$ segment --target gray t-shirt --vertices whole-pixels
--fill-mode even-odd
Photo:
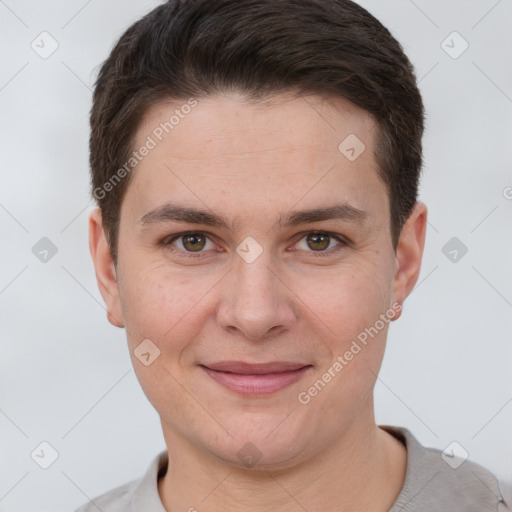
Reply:
[[[511,512],[502,497],[497,480],[491,473],[479,465],[467,460],[454,469],[460,461],[442,459],[440,450],[423,447],[406,428],[380,425],[380,427],[399,439],[407,447],[407,464],[404,484],[400,493],[389,512]],[[162,451],[153,460],[143,477],[116,488],[95,498],[74,512],[132,512],[166,512],[160,499],[157,486],[158,478],[164,474],[167,468],[168,456],[166,451]],[[449,458],[454,453],[450,451]]]

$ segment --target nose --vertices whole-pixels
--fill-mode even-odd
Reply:
[[[264,251],[255,261],[248,263],[238,256],[235,256],[234,267],[227,277],[223,298],[217,312],[217,321],[222,328],[233,334],[237,334],[253,341],[262,341],[280,334],[291,328],[296,319],[296,311],[292,304],[294,295],[272,264],[271,258]]]

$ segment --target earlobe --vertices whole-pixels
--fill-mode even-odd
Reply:
[[[417,281],[420,272],[425,240],[427,217],[427,206],[423,203],[417,202],[407,221],[402,229],[396,250],[396,260],[397,266],[393,282],[393,301],[402,304],[413,289]]]
[[[112,325],[119,327],[124,327],[122,313],[120,305],[120,300],[116,269],[112,259],[110,249],[105,234],[102,223],[102,218],[100,209],[94,209],[89,216],[89,246],[94,265],[98,287],[105,303],[107,312],[107,318]]]

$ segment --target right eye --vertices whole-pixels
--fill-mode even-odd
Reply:
[[[170,249],[175,253],[181,253],[181,255],[188,257],[196,257],[200,256],[204,249],[214,249],[215,246],[206,233],[198,231],[190,231],[188,232],[179,233],[166,238],[161,242],[162,246]],[[208,248],[208,243],[211,244]]]

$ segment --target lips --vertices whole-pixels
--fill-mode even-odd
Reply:
[[[298,381],[312,366],[301,363],[291,362],[249,363],[238,361],[223,361],[204,365],[200,365],[201,369],[207,373],[212,379],[226,388],[239,394],[247,396],[251,395],[255,396],[268,395],[276,392]]]
[[[274,373],[280,373],[299,369],[307,365],[302,363],[290,362],[280,362],[258,363],[248,363],[240,361],[224,361],[210,364],[204,366],[213,370],[232,373],[250,375],[262,375]]]

